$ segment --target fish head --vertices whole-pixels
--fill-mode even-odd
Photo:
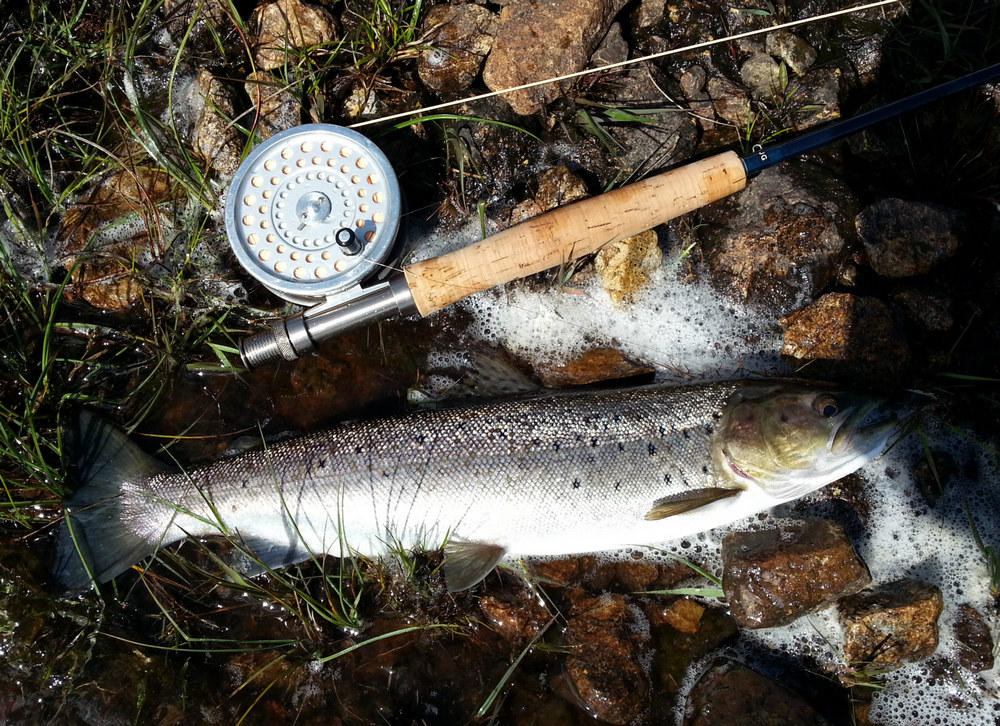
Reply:
[[[752,386],[735,393],[728,402],[711,444],[716,475],[735,486],[757,485],[776,500],[785,501],[796,498],[849,474],[878,456],[906,431],[915,409],[881,397],[855,392],[787,383]]]

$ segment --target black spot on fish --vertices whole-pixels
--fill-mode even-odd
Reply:
[[[621,415],[616,413],[613,417],[613,421],[617,423],[621,421],[622,419]]]
[[[415,437],[415,441],[419,444],[424,444],[426,440],[426,436],[422,434],[420,434]]]
[[[541,445],[541,440],[538,438],[533,438],[532,441],[532,445],[537,446]]]
[[[664,482],[668,485],[671,481],[671,476],[669,472],[667,472],[663,474]]]
[[[590,445],[593,447],[597,447],[599,443],[599,441],[597,437],[593,437],[591,440]]]
[[[241,483],[241,488],[246,489],[248,486],[248,482],[247,480],[243,480]]]
[[[326,460],[324,459],[320,459],[318,463],[318,468],[322,469],[326,467]]]
[[[703,465],[702,467],[702,471],[704,474],[708,474],[709,473],[709,469],[707,465]]]
[[[553,445],[553,450],[558,451],[560,450],[560,445],[558,442],[554,442]]]
[[[665,428],[661,424],[658,428],[659,435],[661,438],[666,436],[666,432]]]
[[[625,447],[623,443],[619,442],[617,446],[619,451],[625,451]]]
[[[648,452],[650,456],[654,456],[656,453],[656,448],[654,444],[652,443],[648,443],[647,448]]]
[[[779,417],[779,419],[782,423],[786,423],[790,420],[789,419],[786,413],[782,412]]]
[[[620,482],[615,482],[614,487],[615,491],[619,491],[621,485]]]
[[[690,438],[690,433],[688,430],[684,430],[683,433],[683,435],[684,439],[689,440]]]
[[[714,427],[709,424],[705,426],[705,433],[711,435],[714,431]]]
[[[581,484],[579,480],[578,479],[574,479],[572,483],[573,490],[574,489],[579,489]]]
[[[362,454],[363,452],[363,447],[361,446],[356,446],[355,449],[355,454]]]

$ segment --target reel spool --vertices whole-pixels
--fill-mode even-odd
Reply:
[[[312,349],[318,339],[356,326],[343,324],[321,334],[314,320],[357,301],[369,299],[366,311],[372,306],[372,294],[387,286],[389,301],[397,307],[388,313],[411,312],[397,282],[363,289],[361,283],[377,276],[392,248],[398,230],[401,211],[401,194],[394,171],[382,151],[365,137],[349,129],[329,124],[309,124],[282,131],[258,145],[242,163],[231,182],[225,208],[227,234],[235,256],[248,273],[281,299],[311,308],[298,316],[273,323],[271,331],[240,342],[242,359],[250,368],[281,356],[291,361]],[[384,290],[376,307],[386,305]]]

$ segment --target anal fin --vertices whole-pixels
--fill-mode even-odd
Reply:
[[[737,495],[744,490],[737,488],[707,487],[685,492],[669,495],[655,501],[649,512],[645,515],[644,520],[657,520],[662,519],[693,510],[720,500]]]
[[[451,592],[469,589],[489,574],[505,553],[505,548],[495,544],[449,540],[444,547],[445,558],[442,567],[447,588]]]

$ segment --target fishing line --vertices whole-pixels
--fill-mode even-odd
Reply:
[[[472,102],[582,77],[681,53],[698,50],[771,32],[802,26],[810,23],[834,18],[894,4],[901,4],[901,0],[879,0],[863,5],[839,10],[819,15],[733,35],[722,38],[705,41],[678,48],[629,59],[542,80],[531,82],[508,88],[484,93],[460,99],[358,122],[347,126],[353,129],[393,120],[409,118],[425,113],[453,107]]]

